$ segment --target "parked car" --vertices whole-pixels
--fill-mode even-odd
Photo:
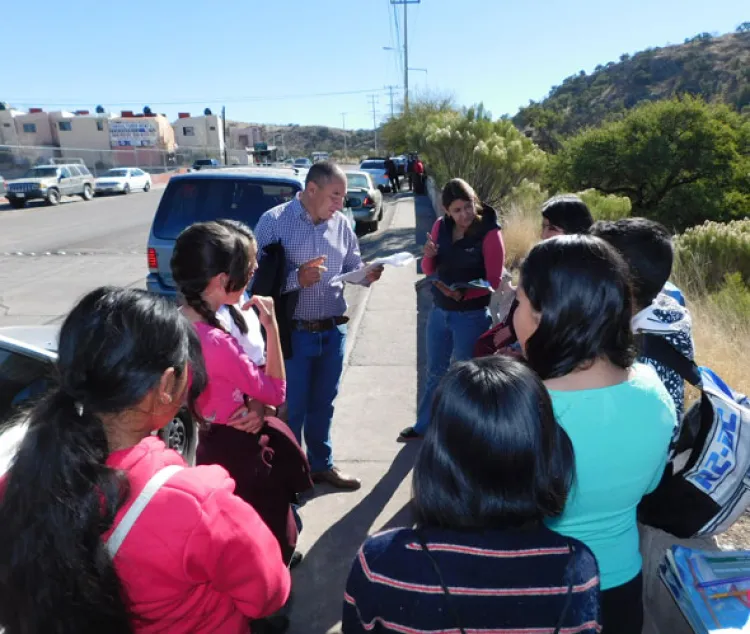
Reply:
[[[5,179],[1,174],[0,176],[0,196],[4,196],[7,188]]]
[[[389,178],[385,165],[385,159],[377,158],[368,158],[360,164],[359,170],[369,173],[371,175],[374,185],[382,192],[391,192],[391,187]]]
[[[193,170],[198,171],[202,169],[208,169],[221,167],[221,163],[216,159],[198,159],[193,163],[192,168]]]
[[[138,168],[114,168],[109,170],[95,181],[95,191],[97,194],[112,193],[120,193],[126,195],[132,191],[140,189],[147,193],[150,189],[152,184],[151,175]]]
[[[175,297],[176,291],[170,268],[170,262],[176,238],[183,229],[194,223],[224,218],[239,220],[253,228],[263,213],[276,206],[291,200],[304,188],[305,171],[287,168],[237,167],[175,176],[170,180],[158,206],[151,229],[147,247],[148,264],[147,289],[158,294]],[[355,224],[351,210],[342,209],[353,229]]]
[[[370,173],[362,171],[350,171],[345,173],[347,178],[347,192],[346,207],[350,209],[358,227],[368,231],[373,231],[377,229],[379,221],[383,219],[383,196],[380,190],[375,187]]]
[[[25,407],[44,394],[49,387],[57,356],[58,326],[32,326],[26,327],[14,326],[0,329],[0,475],[6,471],[25,430],[23,423],[13,424]],[[177,417],[158,433],[167,446],[177,451],[189,462],[193,462],[197,443],[195,426],[187,410],[182,410]]]
[[[299,168],[309,169],[313,165],[312,161],[308,158],[299,158],[295,159],[293,165]]]
[[[40,199],[53,206],[59,204],[62,196],[70,196],[77,195],[88,201],[94,197],[94,177],[84,164],[69,164],[41,165],[30,168],[23,178],[12,180],[7,183],[7,199],[13,208],[21,208],[30,200]]]

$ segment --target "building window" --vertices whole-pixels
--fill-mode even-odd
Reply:
[[[60,121],[58,124],[60,132],[61,131],[70,131],[72,130],[72,126],[71,122],[67,121]]]
[[[24,124],[23,125],[23,132],[26,133],[33,134],[37,132],[37,129],[36,124],[32,123],[26,123]]]
[[[193,126],[184,126],[183,129],[183,136],[195,136],[195,131]]]
[[[214,126],[210,126],[209,129],[211,131],[216,131],[216,127]]]
[[[4,123],[3,126],[7,128],[10,128],[11,126],[11,124],[9,123]]]
[[[99,131],[103,131],[104,130],[104,126],[102,121],[97,121],[96,123],[98,132]]]

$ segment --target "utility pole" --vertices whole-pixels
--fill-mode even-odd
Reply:
[[[341,114],[343,122],[344,144],[344,159],[346,162],[346,160],[348,156],[347,141],[346,122],[346,112],[342,112]]]
[[[395,115],[394,106],[394,90],[398,89],[398,86],[394,86],[390,85],[385,87],[389,92],[390,100],[390,104],[391,117],[392,119]]]
[[[408,50],[408,4],[419,4],[422,0],[390,0],[392,5],[404,5],[404,112],[408,112],[409,102],[409,92],[408,75],[409,71]]]
[[[375,154],[379,153],[378,152],[378,137],[377,133],[376,112],[375,105],[376,107],[376,95],[370,95],[369,98],[372,110],[373,120],[374,143],[375,149]]]
[[[222,108],[222,124],[224,136],[224,164],[228,166],[228,140],[227,133],[226,110],[224,105]]]

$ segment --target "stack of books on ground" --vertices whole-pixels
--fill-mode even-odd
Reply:
[[[668,550],[660,567],[660,575],[685,617],[696,634],[723,634],[750,633],[750,551],[732,551],[716,552],[697,550],[674,545]]]

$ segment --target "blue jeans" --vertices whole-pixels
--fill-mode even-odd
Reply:
[[[319,334],[293,329],[291,338],[293,357],[286,361],[287,387],[288,424],[301,445],[303,435],[312,472],[325,471],[333,467],[332,447],[330,432],[334,409],[333,403],[337,395],[342,371],[347,329],[345,324]]]
[[[480,335],[491,327],[491,316],[488,308],[470,311],[449,311],[433,306],[428,319],[426,331],[427,370],[426,383],[417,414],[417,422],[414,428],[417,433],[424,434],[429,424],[434,393],[440,381],[448,370],[452,359],[456,361],[472,359],[474,347]]]

